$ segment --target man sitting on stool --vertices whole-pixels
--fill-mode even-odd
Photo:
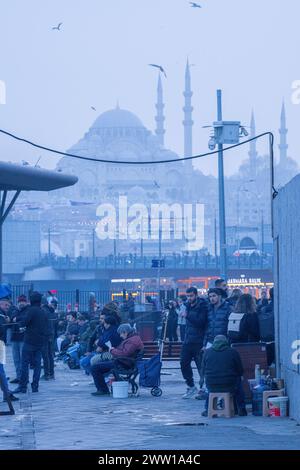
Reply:
[[[116,367],[117,360],[123,364],[124,364],[124,368],[129,369],[134,366],[135,360],[138,352],[143,350],[144,346],[140,337],[131,326],[130,324],[123,324],[118,327],[117,332],[123,340],[116,348],[110,348],[110,352],[112,357],[111,360],[104,361],[96,364],[91,367],[91,371],[97,391],[92,393],[92,395],[97,396],[109,395],[109,390],[105,382],[105,375]]]
[[[230,347],[229,343],[226,337],[222,335],[219,335],[215,337],[212,347],[205,351],[202,366],[208,392],[215,393],[232,393],[234,396],[235,402],[237,406],[239,416],[246,416],[247,414],[244,395],[241,378],[244,372],[240,356],[236,350]],[[205,410],[202,414],[202,416],[207,416],[208,412],[208,396],[205,405]]]

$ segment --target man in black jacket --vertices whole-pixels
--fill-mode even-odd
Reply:
[[[21,325],[26,327],[22,354],[21,377],[19,387],[13,392],[18,393],[26,393],[29,380],[29,364],[33,365],[34,370],[33,371],[32,392],[38,392],[39,382],[41,370],[41,364],[42,352],[48,338],[48,320],[46,312],[41,307],[42,295],[38,292],[33,292],[30,297],[30,307],[27,309],[25,318]]]
[[[200,388],[203,384],[201,373],[202,351],[205,331],[207,323],[207,305],[206,301],[198,297],[198,293],[196,287],[192,287],[186,290],[186,293],[188,301],[187,305],[185,338],[182,346],[180,363],[181,365],[181,371],[187,385],[187,390],[182,398],[186,399],[194,397],[198,392],[197,388],[195,387],[191,362],[194,360],[200,376]]]
[[[239,415],[243,417],[247,415],[244,396],[241,379],[244,372],[243,367],[239,353],[234,349],[230,347],[229,343],[226,337],[222,335],[219,335],[215,337],[212,347],[206,350],[204,354],[202,367],[208,392],[226,392],[233,393],[235,397]],[[202,416],[207,416],[208,400],[207,398],[205,410],[202,414]]]
[[[55,344],[57,321],[57,315],[55,309],[55,301],[48,303],[47,297],[42,297],[42,308],[46,314],[48,319],[48,326],[47,337],[44,348],[42,352],[43,363],[44,367],[44,375],[41,379],[50,380],[54,380],[54,356]]]

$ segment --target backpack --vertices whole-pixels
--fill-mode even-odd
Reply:
[[[259,322],[260,333],[261,341],[266,342],[270,342],[274,341],[275,337],[274,315],[273,311],[272,306],[268,305],[262,309],[258,316]]]
[[[241,333],[241,326],[243,322],[245,315],[244,313],[231,313],[228,320],[228,327],[227,334],[230,341],[238,341],[240,337]]]

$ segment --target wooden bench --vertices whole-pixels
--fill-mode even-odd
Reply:
[[[181,350],[182,344],[181,342],[172,342],[164,341],[163,348],[163,355],[162,357],[163,361],[179,361],[180,359]],[[150,358],[155,355],[159,353],[159,346],[157,342],[144,342],[144,354],[143,356],[145,359]]]

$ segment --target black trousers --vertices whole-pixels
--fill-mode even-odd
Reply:
[[[203,355],[202,349],[202,345],[196,344],[183,344],[182,346],[180,363],[182,375],[185,380],[188,387],[194,387],[194,382],[193,373],[191,364],[193,360],[194,361],[198,370],[200,378],[200,387],[203,387],[204,380],[201,374],[201,367]]]
[[[44,367],[44,375],[48,377],[49,376],[54,376],[54,338],[50,338],[46,343],[42,351],[42,355]]]

